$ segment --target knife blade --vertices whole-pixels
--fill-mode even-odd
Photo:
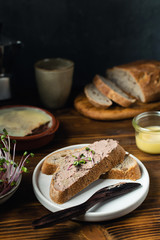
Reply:
[[[46,215],[40,218],[33,221],[32,224],[33,228],[42,228],[49,227],[62,222],[79,216],[84,214],[92,207],[99,202],[106,200],[110,200],[111,199],[122,195],[128,193],[141,186],[141,184],[140,183],[130,182],[128,183],[124,182],[120,182],[120,183],[108,186],[101,189],[94,193],[88,200],[81,204],[62,210],[52,213]]]

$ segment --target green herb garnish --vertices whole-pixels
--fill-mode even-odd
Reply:
[[[95,154],[95,151],[90,149],[89,146],[88,148],[87,146],[85,150],[91,152],[93,154]]]
[[[94,155],[95,153],[95,151],[90,149],[91,148],[87,147],[85,149],[88,153],[92,153],[93,154],[89,154],[92,156],[85,156],[83,153],[78,156],[79,157],[72,155],[72,158],[73,156],[76,160],[73,162],[74,163],[70,165],[67,170],[69,170],[72,165],[77,166],[81,166],[82,164],[86,164],[87,161],[91,161],[93,162],[94,160],[92,155]]]
[[[91,149],[88,147],[86,147],[85,150],[88,151]]]

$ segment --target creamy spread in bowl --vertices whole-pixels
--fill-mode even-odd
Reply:
[[[34,134],[34,132],[37,133],[38,128],[42,129],[42,131],[51,126],[52,122],[52,117],[39,109],[35,108],[23,107],[15,107],[13,108],[9,108],[1,109],[0,112],[0,133],[3,133],[3,129],[5,128],[10,136],[16,136],[23,137],[25,136]]]
[[[16,140],[17,144],[17,150],[24,150],[28,149],[29,150],[39,148],[49,143],[54,137],[55,133],[59,127],[59,122],[53,114],[47,110],[32,106],[24,105],[8,105],[10,106],[5,106],[0,108],[0,135],[4,134],[3,133],[3,129],[7,129],[6,130],[11,139],[12,140]]]

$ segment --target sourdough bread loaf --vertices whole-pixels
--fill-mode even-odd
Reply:
[[[107,77],[116,83],[122,90],[140,100],[140,101],[145,103],[154,101],[159,100],[160,100],[160,62],[152,60],[153,61],[141,60],[139,61],[138,61],[114,67],[110,69],[107,69],[106,73]]]
[[[110,139],[105,140],[101,140],[89,145],[89,146],[81,151],[75,152],[70,155],[66,155],[63,162],[54,174],[50,186],[50,196],[53,201],[60,204],[64,203],[90,184],[98,179],[100,175],[108,171],[115,166],[123,161],[125,154],[125,150],[119,145],[117,141]],[[75,165],[77,161],[82,161],[83,163]]]
[[[100,176],[102,177],[99,178],[106,179],[127,179],[135,181],[140,178],[141,178],[141,171],[139,166],[136,160],[130,155],[126,155],[124,161],[111,169],[111,170],[106,173]]]
[[[84,92],[86,96],[91,104],[98,108],[107,108],[112,105],[112,101],[106,96],[101,93],[94,85],[95,84],[89,83],[91,84],[87,84],[84,88]]]
[[[93,82],[97,89],[104,95],[118,104],[124,107],[127,107],[134,103],[137,100],[134,98],[130,97],[122,90],[112,81],[99,75],[95,75],[94,79],[93,77]]]

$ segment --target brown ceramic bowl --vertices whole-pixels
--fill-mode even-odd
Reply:
[[[17,109],[27,109],[35,111],[39,111],[49,117],[50,119],[49,126],[48,124],[47,128],[41,130],[37,133],[33,133],[32,135],[24,136],[14,136],[9,135],[11,140],[16,140],[16,150],[23,151],[31,150],[32,149],[36,149],[41,147],[47,144],[51,141],[53,140],[55,133],[57,130],[59,126],[59,122],[52,113],[48,112],[48,111],[37,107],[25,105],[15,105],[11,106],[12,105],[8,106],[2,107],[0,109],[0,114],[1,116],[1,111],[7,110],[5,111],[12,110],[10,111]]]

